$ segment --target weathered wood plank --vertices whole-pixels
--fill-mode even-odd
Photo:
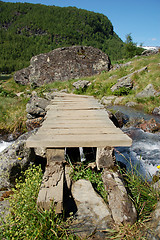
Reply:
[[[43,134],[47,136],[50,135],[69,135],[67,134],[76,135],[87,135],[104,134],[112,133],[119,134],[117,133],[122,134],[122,131],[118,128],[103,128],[105,127],[99,128],[87,128],[87,129],[82,127],[77,129],[78,128],[63,128],[63,127],[60,129],[54,128],[50,128],[50,130],[47,130],[49,129],[44,127],[40,129],[39,128],[38,134]]]
[[[84,135],[80,135],[74,136],[76,135],[65,135],[47,136],[43,135],[45,134],[40,134],[32,136],[32,138],[28,139],[27,144],[27,146],[34,147],[50,147],[50,148],[54,146],[55,148],[64,147],[104,147],[108,146],[112,147],[121,146],[129,146],[132,144],[132,140],[126,135],[124,134],[120,134],[114,133],[116,134],[108,134]]]
[[[54,207],[56,213],[62,213],[63,207],[63,194],[64,174],[64,168],[63,164],[64,158],[64,149],[47,149],[47,165],[46,170],[44,174],[41,186],[37,200],[37,206],[46,210],[50,210],[50,207]]]

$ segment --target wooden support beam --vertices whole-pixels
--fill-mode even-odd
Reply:
[[[63,207],[63,194],[64,174],[64,160],[65,162],[64,153],[64,149],[47,149],[47,154],[46,152],[47,160],[47,165],[46,170],[44,174],[41,186],[37,200],[37,206],[42,208],[46,210],[49,210],[51,206],[55,207],[55,214],[62,213]]]

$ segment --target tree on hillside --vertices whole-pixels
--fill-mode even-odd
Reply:
[[[136,55],[140,55],[142,51],[142,48],[137,47],[137,44],[133,42],[133,40],[131,34],[132,33],[130,33],[126,35],[125,48],[126,59],[127,58],[131,58],[135,56]]]

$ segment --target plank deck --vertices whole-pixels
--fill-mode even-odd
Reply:
[[[43,123],[35,135],[32,135],[27,141],[27,147],[37,147],[54,148],[77,147],[104,147],[108,146],[112,147],[121,146],[131,146],[132,140],[118,128],[115,127],[115,126],[109,118],[107,111],[104,108],[97,100],[90,96],[79,95],[69,94],[59,94],[57,93],[54,99],[51,103],[47,108],[47,114]]]

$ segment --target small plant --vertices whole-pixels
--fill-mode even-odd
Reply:
[[[113,94],[117,96],[121,96],[125,95],[132,94],[133,91],[131,91],[133,90],[125,87],[123,87],[119,88],[119,89],[114,91]]]

